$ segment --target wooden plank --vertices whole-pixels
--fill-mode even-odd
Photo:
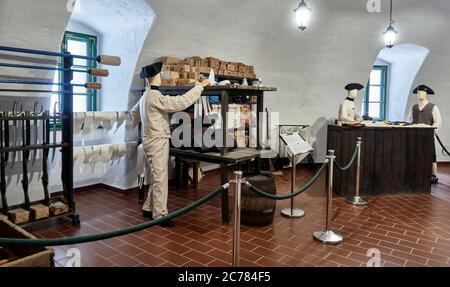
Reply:
[[[331,129],[328,130],[327,141],[327,153],[329,149],[330,150],[335,150],[336,154],[341,154],[342,152],[340,140],[341,135],[342,131],[331,128]],[[334,191],[340,194],[343,190],[341,176],[341,171],[339,171],[336,167],[333,172],[334,176]]]
[[[372,194],[383,193],[384,189],[384,188],[383,167],[384,169],[383,161],[384,139],[384,131],[382,130],[379,130],[375,131],[375,139],[374,144],[376,148],[375,147],[374,159],[373,157],[374,163],[373,165],[374,169],[374,174],[373,189],[371,193]]]
[[[365,148],[364,153],[364,161],[361,168],[362,168],[364,176],[364,181],[363,179],[364,184],[361,190],[362,194],[377,194],[374,188],[375,168],[375,164],[374,160],[376,156],[375,135],[375,130],[367,130],[365,134],[366,134],[364,141]]]
[[[417,145],[416,147],[417,141],[416,137],[417,131],[415,130],[408,130],[407,142],[404,144],[407,146],[408,156],[405,160],[406,164],[406,177],[407,181],[405,187],[404,185],[404,190],[401,191],[405,193],[409,191],[414,192],[415,179],[414,178],[416,175],[416,166],[415,168],[416,163],[415,159],[417,151]]]
[[[17,260],[12,261],[2,265],[1,267],[53,267],[54,265],[53,256],[54,258],[54,251],[50,249],[44,247],[22,246],[13,246],[8,247],[17,258]],[[17,238],[36,239],[36,237],[26,231],[22,228],[14,224],[6,219],[0,219],[0,237]]]
[[[399,161],[395,163],[395,169],[399,169],[399,176],[400,176],[397,180],[399,184],[398,185],[397,193],[402,193],[409,189],[408,187],[409,183],[408,172],[408,167],[406,163],[409,156],[408,145],[409,147],[409,137],[411,131],[406,129],[401,129],[401,139],[397,146],[400,151]]]
[[[416,133],[416,143],[415,141],[416,149],[416,153],[414,158],[415,162],[414,161],[415,166],[414,187],[414,192],[422,192],[424,183],[424,178],[423,174],[425,173],[424,158],[424,154],[431,151],[430,149],[426,150],[427,146],[426,143],[427,139],[426,138],[426,134],[421,131],[417,130]],[[430,178],[425,180],[430,185],[431,175]]]
[[[404,129],[392,133],[392,141],[391,164],[391,188],[390,193],[397,193],[401,185],[401,181],[404,177],[404,165],[400,164],[404,157],[404,148],[402,145],[404,135]]]
[[[2,268],[11,267],[16,267],[14,268],[21,267],[54,267],[54,251],[52,250],[47,250],[40,252],[8,263],[1,265]]]
[[[261,152],[256,149],[252,148],[246,148],[228,152],[227,154],[223,156],[219,153],[202,153],[192,150],[185,150],[174,148],[170,148],[170,156],[178,156],[197,160],[212,163],[235,163],[235,164],[257,158],[261,156]]]
[[[205,88],[205,91],[210,90],[218,90],[220,91],[225,90],[227,91],[232,90],[237,91],[235,90],[252,91],[273,92],[274,92],[278,89],[274,87],[264,87],[244,86],[210,86]],[[190,86],[174,86],[176,87],[168,86],[161,86],[160,89],[167,90],[167,91],[174,90],[188,90],[194,86],[188,87]]]
[[[393,144],[393,134],[398,132],[391,129],[384,131],[383,136],[383,150],[382,157],[383,167],[381,171],[383,179],[383,185],[382,189],[383,189],[385,193],[390,194],[392,193],[392,185],[393,181],[392,172],[392,166]]]
[[[424,130],[417,130],[417,146],[421,152],[417,155],[416,164],[421,164],[421,174],[417,174],[415,175],[421,178],[416,180],[416,191],[421,193],[426,192],[431,192],[431,184],[432,164],[424,164],[424,163],[433,161],[433,155],[434,135],[434,131]]]

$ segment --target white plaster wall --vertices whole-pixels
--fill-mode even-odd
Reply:
[[[117,67],[113,66],[105,66],[110,72],[109,77],[101,79],[102,88],[98,103],[98,110],[105,111],[129,111],[129,93],[134,70],[144,42],[156,17],[153,11],[143,0],[98,0],[94,1],[84,0],[78,0],[70,22],[80,24],[96,31],[100,37],[101,45],[98,50],[98,55],[112,55],[121,57],[121,65]],[[135,151],[130,150],[130,156],[119,164],[111,166],[105,171],[99,175],[91,175],[96,179],[109,185],[123,189],[127,189],[136,186]],[[111,143],[122,143],[136,140],[136,131],[127,131],[123,125],[116,133],[111,132],[103,135],[98,144]]]
[[[100,102],[99,109],[106,111],[122,110],[128,108],[128,94],[136,65],[141,49],[155,18],[153,10],[142,0],[113,0],[115,1],[101,0],[92,1],[84,0],[78,0],[71,21],[82,24],[96,30],[102,37],[101,42],[101,46],[98,53],[102,54],[119,56],[123,63],[118,67],[110,66],[104,67],[110,70],[110,76],[102,82],[103,86],[102,91],[103,95]]]
[[[58,51],[64,34],[64,28],[69,20],[70,14],[66,9],[66,5],[65,1],[55,0],[41,0],[37,1],[17,0],[0,0],[0,41],[1,45],[17,47],[25,47],[29,48],[53,51]],[[12,100],[18,100],[22,102],[25,109],[31,110],[35,100],[39,100],[43,104],[48,106],[50,102],[50,96],[47,94],[24,94],[0,93],[0,110],[12,110]],[[20,182],[17,184],[17,177],[14,175],[21,172],[21,162],[16,162],[14,169],[7,168],[7,173],[9,180],[7,192],[9,204],[17,204],[23,202],[23,194]],[[0,75],[12,75],[22,77],[38,78],[52,80],[54,72],[15,70],[0,68]],[[32,182],[30,182],[30,194],[31,200],[34,200],[43,198],[42,188],[36,174]],[[30,87],[14,85],[14,87],[2,85],[2,88],[8,87],[21,89]],[[30,170],[36,170],[40,169],[40,163],[37,163],[35,167],[30,166]],[[0,51],[0,59],[5,60],[4,54],[11,54]],[[37,56],[33,58],[49,60],[49,57]],[[60,175],[51,174],[52,179],[60,178]],[[48,89],[48,87],[43,87],[37,86],[36,89]],[[20,56],[30,57],[30,55],[20,54]],[[54,7],[49,10],[48,7]]]
[[[64,31],[61,27],[66,27],[70,14],[66,9],[66,2],[58,0],[41,0],[37,1],[17,0],[2,0],[0,3],[0,43],[5,46],[20,47],[27,47],[45,50],[58,50],[64,33]],[[32,78],[47,79],[53,79],[54,72],[38,71],[33,71],[18,69],[0,68],[0,75],[7,75]],[[11,105],[12,109],[11,98],[32,98],[30,106],[38,97],[41,102],[49,102],[49,96],[35,93],[31,94],[4,93],[0,92],[0,106],[2,110]],[[0,59],[4,62],[10,62],[13,60],[8,57],[14,54],[0,51]],[[44,56],[32,56],[36,59],[45,62],[52,59]],[[15,85],[2,85],[2,88],[24,88],[23,86]],[[18,55],[22,57],[29,57],[29,55],[23,54]],[[54,9],[43,9],[43,7],[54,7]],[[24,105],[28,107],[28,103],[23,99]],[[36,89],[47,88],[45,87],[36,86]],[[20,63],[22,59],[16,57]]]
[[[54,50],[58,48],[64,34],[64,29],[60,29],[67,26],[70,14],[66,9],[66,2],[59,0],[39,0],[35,1],[23,0],[2,0],[0,3],[0,41],[2,45],[22,47],[26,47],[32,44],[34,49],[49,50]]]

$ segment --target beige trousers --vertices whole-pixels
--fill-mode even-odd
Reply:
[[[146,155],[148,166],[151,166],[151,171],[153,179],[153,185],[151,184],[146,201],[143,206],[143,210],[153,212],[153,218],[157,219],[168,214],[167,208],[168,188],[168,173],[169,151],[169,138],[152,138],[144,141],[144,148]]]

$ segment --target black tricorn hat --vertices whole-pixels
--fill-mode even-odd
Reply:
[[[140,74],[141,79],[151,78],[151,77],[155,76],[161,72],[163,64],[162,62],[156,62],[156,63],[143,67]]]
[[[433,90],[429,87],[425,85],[421,85],[417,86],[414,90],[413,93],[416,94],[420,91],[423,91],[430,95],[434,95],[435,94]]]
[[[345,86],[345,90],[349,91],[354,90],[360,90],[364,88],[364,86],[358,83],[351,83]]]

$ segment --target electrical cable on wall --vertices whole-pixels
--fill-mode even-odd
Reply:
[[[450,153],[448,149],[443,143],[439,136],[436,133],[436,137],[438,141],[442,148],[442,151],[443,155],[448,156],[450,156]]]

